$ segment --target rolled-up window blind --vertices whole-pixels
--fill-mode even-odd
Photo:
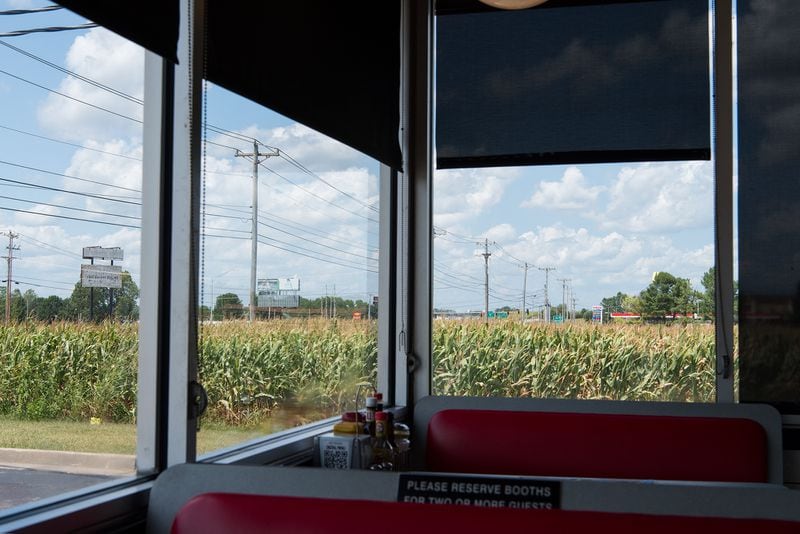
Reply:
[[[330,2],[326,0],[293,0],[289,2],[266,2],[251,0],[207,0],[207,50],[206,77],[216,84],[300,122],[348,145],[398,170],[402,167],[399,139],[400,65],[400,0]],[[62,5],[174,62],[178,37],[178,2],[174,0],[56,0]]]
[[[551,0],[539,7],[520,11],[504,11],[487,8],[475,0],[438,0],[436,30],[436,144],[438,168],[606,162],[710,159],[710,117],[708,4],[706,0],[594,1]]]

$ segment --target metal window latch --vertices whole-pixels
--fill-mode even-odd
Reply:
[[[406,355],[406,362],[407,370],[408,374],[413,374],[417,369],[419,365],[419,358],[411,352]]]
[[[196,381],[190,381],[188,391],[189,396],[188,409],[188,415],[190,420],[193,419],[197,420],[199,430],[199,420],[207,408],[208,402],[208,397],[206,391],[202,385]]]

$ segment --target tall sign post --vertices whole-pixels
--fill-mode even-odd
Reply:
[[[91,260],[89,265],[81,264],[81,286],[90,288],[90,320],[94,321],[94,287],[100,287],[109,288],[109,318],[113,313],[113,288],[122,288],[122,266],[114,265],[114,261],[122,261],[124,257],[123,249],[119,247],[113,247],[109,248],[97,246],[91,246],[82,248],[82,258]],[[110,265],[95,265],[95,259],[110,261]]]

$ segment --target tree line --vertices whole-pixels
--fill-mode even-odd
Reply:
[[[10,310],[9,321],[18,322],[33,320],[47,322],[62,321],[101,321],[105,320],[132,321],[139,319],[139,308],[138,303],[139,289],[128,272],[122,272],[122,288],[113,289],[113,305],[109,305],[112,293],[108,288],[84,288],[80,282],[76,283],[69,297],[64,298],[54,295],[43,297],[36,294],[35,290],[29,289],[23,292],[18,289],[12,290],[10,297]],[[7,289],[3,286],[0,290],[0,306],[5,306]]]
[[[696,314],[699,318],[713,320],[715,313],[715,268],[711,267],[701,278],[702,291],[693,289],[689,280],[677,277],[667,272],[659,272],[654,275],[650,284],[637,295],[630,295],[620,292],[613,296],[602,299],[601,304],[604,309],[604,313],[619,312],[633,313],[649,320],[662,320],[666,317],[692,317]],[[734,294],[738,293],[738,284],[734,283]]]
[[[299,316],[313,315],[318,316],[323,315],[329,317],[335,316],[341,318],[350,318],[354,312],[360,312],[365,320],[368,317],[377,318],[377,306],[366,302],[360,299],[352,300],[339,297],[328,296],[314,299],[299,297],[298,308],[292,308],[290,313]],[[201,320],[207,320],[210,313],[213,320],[225,320],[240,319],[249,316],[249,307],[244,304],[236,293],[224,293],[215,298],[213,310],[201,305],[200,312]],[[259,308],[257,315],[264,315],[268,313]]]

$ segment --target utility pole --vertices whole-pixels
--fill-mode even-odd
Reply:
[[[10,230],[1,234],[9,237],[9,243],[7,247],[8,255],[3,257],[7,260],[6,298],[5,305],[5,320],[6,324],[9,323],[10,317],[11,287],[13,282],[12,277],[13,250],[19,250],[19,245],[14,245],[14,240],[18,238],[19,235]]]
[[[550,312],[549,289],[549,272],[557,269],[554,267],[538,267],[539,270],[544,271],[546,276],[544,290],[544,318],[546,323],[550,323],[551,316]]]
[[[484,297],[485,309],[485,323],[488,324],[489,314],[489,276],[488,261],[491,254],[488,249],[488,238],[486,238],[483,243],[484,247],[484,251],[481,255],[484,257],[485,263],[485,293]]]
[[[253,164],[252,199],[252,223],[251,262],[250,289],[249,320],[252,323],[255,319],[256,300],[257,298],[256,291],[256,282],[258,243],[258,165],[263,161],[270,157],[275,157],[279,156],[279,152],[276,148],[270,153],[259,153],[259,142],[253,139],[253,153],[243,153],[237,149],[235,156],[240,157],[252,158]]]
[[[523,324],[526,317],[526,294],[527,278],[528,268],[531,266],[525,261],[523,265],[524,270],[523,293],[522,305],[521,316],[521,320]]]
[[[567,310],[568,303],[567,290],[567,283],[571,281],[571,279],[556,279],[562,282],[562,322],[566,322],[569,316]]]

